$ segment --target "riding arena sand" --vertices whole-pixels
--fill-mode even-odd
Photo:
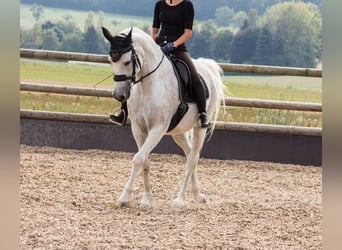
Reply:
[[[185,157],[179,155],[161,154],[150,154],[151,180],[153,195],[152,206],[148,208],[139,205],[143,190],[141,172],[137,177],[130,206],[123,208],[117,205],[117,200],[130,174],[133,153],[129,153],[99,150],[76,150],[20,145],[20,210],[21,214],[20,233],[20,249],[322,249],[322,167],[304,166],[251,161],[199,159],[198,170],[202,191],[206,197],[206,203],[198,204],[194,202],[190,188],[187,194],[185,209],[172,206],[184,177]]]

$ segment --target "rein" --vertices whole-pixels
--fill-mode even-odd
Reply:
[[[150,72],[139,79],[137,80],[135,79],[136,75],[136,72],[135,72],[137,64],[141,69],[141,64],[139,59],[133,46],[133,44],[126,49],[122,50],[124,51],[120,56],[124,53],[128,52],[128,51],[132,50],[132,55],[131,60],[133,65],[131,66],[133,67],[132,74],[131,76],[123,75],[115,75],[113,79],[114,79],[115,82],[130,80],[131,80],[133,84],[136,84],[140,82],[143,82],[143,80],[155,72],[160,66],[163,61],[165,56],[164,53],[160,61],[156,67]],[[117,62],[118,59],[119,58],[115,58]]]
[[[93,87],[96,88],[99,84],[103,82],[114,75],[114,73],[111,74],[102,80],[96,83]]]
[[[150,72],[144,76],[143,76],[138,80],[133,82],[133,84],[135,84],[141,81],[142,82],[144,81],[142,80],[154,73],[160,66],[163,61],[164,57],[165,57],[164,52],[162,58],[157,66]]]

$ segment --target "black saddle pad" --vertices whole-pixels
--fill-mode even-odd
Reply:
[[[192,92],[192,84],[190,71],[188,67],[185,62],[179,59],[174,56],[169,56],[169,58],[172,63],[176,76],[178,80],[179,88],[180,104],[176,112],[173,116],[171,121],[169,125],[168,132],[175,128],[182,119],[188,110],[188,103],[195,102],[195,99]],[[200,75],[201,84],[205,91],[206,98],[209,98],[209,93],[208,88],[202,76]]]
[[[177,77],[179,86],[180,96],[184,102],[195,102],[195,99],[192,92],[192,81],[190,72],[189,68],[184,61],[183,61],[179,59],[174,56],[170,56],[169,58],[173,65],[175,73]],[[210,97],[209,96],[209,93],[208,88],[202,76],[200,75],[199,75],[201,82],[203,89],[204,87],[206,98]]]

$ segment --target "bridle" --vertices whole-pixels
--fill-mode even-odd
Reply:
[[[124,54],[130,51],[132,51],[131,59],[132,65],[132,74],[131,76],[123,75],[115,75],[113,79],[114,79],[115,82],[120,82],[130,80],[133,85],[140,82],[143,82],[144,79],[154,73],[160,66],[165,56],[164,53],[159,63],[158,64],[152,71],[145,75],[140,78],[140,79],[136,80],[136,68],[138,65],[140,69],[141,67],[141,63],[133,45],[134,44],[131,44],[127,47],[115,50],[110,50],[109,54],[113,62],[117,62],[121,57]]]

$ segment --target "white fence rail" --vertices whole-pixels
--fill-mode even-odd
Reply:
[[[226,130],[273,133],[319,136],[322,135],[322,128],[314,128],[291,126],[270,125],[226,122],[219,122],[215,129]],[[225,105],[229,106],[250,107],[256,108],[279,109],[316,112],[322,112],[322,105],[314,103],[290,102],[239,98],[225,97]],[[282,67],[274,67],[254,65],[220,64],[224,72],[232,72],[247,73],[296,76],[318,77],[322,77],[322,70],[317,69]],[[81,61],[101,63],[108,63],[108,57],[103,55],[64,52],[24,49],[20,49],[20,54],[21,58],[60,60],[75,61]],[[91,96],[104,97],[112,97],[111,90],[94,88],[83,88],[68,86],[62,86],[41,84],[23,83],[19,85],[21,91],[26,91],[41,92],[63,94]],[[19,115],[23,118],[41,119],[88,122],[108,123],[108,118],[105,116],[97,115],[75,114],[56,112],[41,111],[25,110],[21,110]]]

